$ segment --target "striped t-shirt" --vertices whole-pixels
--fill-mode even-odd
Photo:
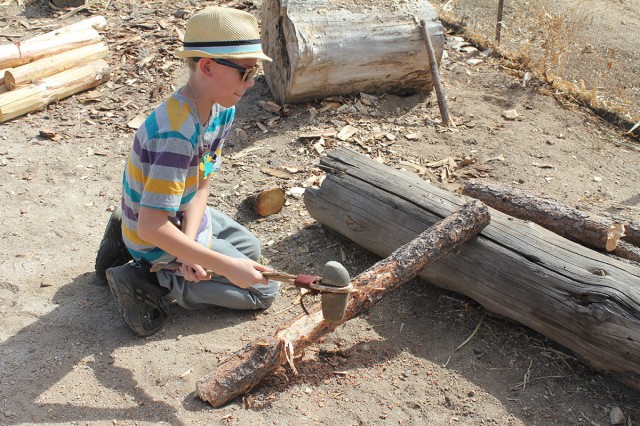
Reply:
[[[136,133],[123,176],[123,189],[122,206],[123,212],[122,231],[124,242],[135,260],[157,261],[165,254],[163,250],[141,239],[137,232],[138,216],[141,206],[157,209],[165,210],[169,219],[175,223],[179,222],[187,209],[198,188],[200,180],[217,171],[220,167],[223,142],[230,129],[235,113],[235,107],[225,108],[217,104],[213,106],[210,120],[206,130],[201,126],[196,116],[196,110],[178,90],[150,115]],[[205,214],[199,232],[206,227],[208,218]]]

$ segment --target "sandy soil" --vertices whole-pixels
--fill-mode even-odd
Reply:
[[[0,126],[0,209],[2,240],[0,259],[0,424],[240,424],[338,424],[607,425],[612,408],[619,407],[632,425],[640,420],[640,395],[590,368],[560,346],[527,328],[488,315],[472,340],[456,352],[486,312],[471,300],[415,280],[402,287],[361,318],[349,322],[307,352],[297,364],[299,377],[284,369],[244,396],[217,410],[193,397],[195,381],[244,344],[273,330],[298,313],[296,289],[284,287],[275,305],[264,313],[246,313],[214,308],[189,312],[172,305],[164,328],[148,339],[135,338],[118,315],[108,287],[100,285],[93,272],[94,257],[111,208],[119,202],[121,173],[134,133],[126,124],[139,114],[146,114],[175,88],[184,77],[181,64],[169,55],[177,45],[174,27],[184,28],[185,19],[204,3],[157,1],[138,4],[116,0],[103,12],[111,25],[105,36],[112,52],[113,75],[110,83]],[[274,115],[259,105],[272,99],[262,76],[238,107],[237,131],[230,137],[223,169],[212,185],[210,203],[248,226],[264,243],[264,254],[275,268],[295,273],[319,273],[326,260],[340,260],[353,276],[376,261],[376,257],[315,222],[305,211],[302,200],[291,193],[281,213],[259,220],[247,209],[246,199],[260,190],[277,184],[288,190],[317,182],[319,154],[311,142],[298,138],[301,133],[319,129],[339,129],[348,120],[361,128],[361,144],[327,139],[327,145],[346,144],[398,168],[400,160],[421,165],[450,156],[495,158],[474,174],[586,208],[597,208],[639,220],[640,153],[636,144],[588,112],[553,99],[505,73],[503,65],[484,55],[480,64],[471,65],[450,34],[441,72],[458,129],[445,130],[435,124],[439,116],[435,96],[377,96],[366,110],[352,111],[359,98],[346,98],[341,113],[321,103],[290,106],[287,118]],[[2,31],[29,35],[60,24],[48,8],[37,4],[22,12],[13,6],[2,9]],[[439,169],[429,169],[423,178],[454,191],[472,174],[461,174],[441,183]],[[263,167],[298,169],[289,179],[277,178],[263,172]],[[509,122],[501,114],[515,108],[521,117]],[[39,136],[43,128],[57,133],[53,140]]]

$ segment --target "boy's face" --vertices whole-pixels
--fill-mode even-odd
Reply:
[[[257,59],[226,59],[227,64],[218,63],[211,59],[207,58],[203,58],[199,62],[206,62],[199,64],[204,75],[208,77],[208,93],[213,101],[227,108],[233,106],[239,101],[246,91],[255,84],[253,75],[243,82],[243,72],[232,65],[236,65],[248,70],[257,64]]]

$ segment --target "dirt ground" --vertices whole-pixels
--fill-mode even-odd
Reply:
[[[339,425],[399,424],[422,425],[607,425],[613,407],[623,410],[628,425],[640,423],[640,395],[585,365],[563,347],[524,327],[490,316],[474,301],[417,280],[408,283],[363,316],[344,325],[311,349],[296,363],[299,377],[284,369],[241,397],[216,410],[194,397],[194,383],[223,359],[250,341],[270,332],[300,312],[295,289],[284,287],[275,305],[260,314],[213,308],[190,312],[173,305],[163,330],[146,340],[135,337],[120,318],[108,288],[100,284],[93,272],[94,257],[111,209],[119,202],[121,174],[134,132],[126,123],[153,108],[184,80],[183,66],[169,54],[177,47],[175,28],[184,28],[185,19],[207,3],[158,1],[137,3],[115,0],[101,3],[94,11],[106,15],[110,26],[104,34],[111,51],[112,79],[104,85],[0,126],[0,209],[2,240],[0,263],[0,424],[140,424],[205,425],[316,424]],[[455,190],[473,176],[518,187],[587,209],[593,208],[640,220],[640,152],[636,143],[583,109],[559,103],[539,89],[514,78],[494,58],[478,55],[482,62],[472,65],[459,42],[450,33],[441,70],[457,129],[447,130],[437,125],[439,115],[435,95],[348,97],[339,101],[289,106],[287,117],[276,116],[260,105],[271,98],[263,76],[239,104],[236,129],[226,146],[222,170],[214,179],[209,202],[256,232],[273,267],[293,273],[318,273],[327,260],[340,260],[354,276],[378,259],[317,222],[306,213],[297,188],[318,183],[319,145],[298,136],[315,130],[338,131],[348,122],[361,130],[356,139],[325,138],[325,149],[345,144],[390,165],[421,173],[435,185]],[[22,11],[13,3],[3,7],[0,22],[3,33],[30,35],[61,24],[57,14],[38,2]],[[247,197],[276,184],[288,190],[287,203],[281,213],[258,220],[248,209]],[[425,164],[448,157],[463,158],[471,155],[484,160],[441,181],[442,170]],[[481,328],[465,346],[457,350],[485,314]],[[501,114],[515,108],[520,118],[507,121]],[[267,168],[287,170],[289,176],[273,177]],[[257,13],[260,2],[237,2]],[[50,139],[39,135],[44,128],[58,135]]]

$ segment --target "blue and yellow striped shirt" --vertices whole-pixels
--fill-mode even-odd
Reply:
[[[225,108],[217,104],[213,106],[210,120],[206,130],[201,126],[188,100],[178,91],[156,109],[150,115],[136,133],[123,175],[123,194],[122,201],[123,217],[122,228],[124,241],[134,259],[155,262],[166,252],[141,239],[137,233],[138,217],[141,206],[167,211],[167,216],[173,221],[182,218],[198,188],[201,179],[219,170],[221,161],[221,152],[225,138],[230,130],[235,113],[235,107]],[[204,229],[207,224],[202,222],[200,229]],[[207,220],[204,214],[203,221]]]

